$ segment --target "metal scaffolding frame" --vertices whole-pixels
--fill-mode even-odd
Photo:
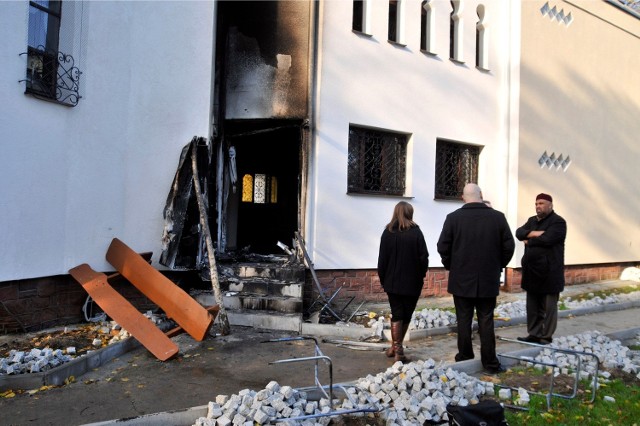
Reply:
[[[595,401],[598,384],[599,358],[595,354],[586,352],[552,347],[545,345],[500,337],[497,339],[507,342],[522,344],[543,349],[548,349],[552,351],[553,362],[549,363],[531,358],[500,353],[497,355],[502,358],[512,359],[532,364],[541,365],[553,368],[550,379],[549,389],[546,393],[527,390],[527,393],[544,396],[546,401],[547,411],[551,409],[551,401],[552,397],[556,397],[566,399],[572,399],[576,397],[582,370],[583,357],[589,357],[595,359],[595,372],[591,381],[592,398],[589,402],[592,403]],[[574,382],[571,394],[554,393],[554,372],[556,368],[562,368],[557,364],[556,357],[557,353],[562,353],[575,356],[577,360],[577,367],[574,373]],[[516,390],[518,389],[513,387],[497,384],[498,387]],[[509,405],[505,405],[505,407],[516,409],[524,409],[526,408]]]
[[[300,336],[298,337],[288,337],[268,340],[261,343],[273,343],[310,340],[314,342],[315,347],[313,356],[279,360],[268,363],[271,365],[276,364],[302,362],[314,362],[314,386],[303,388],[298,388],[295,390],[308,392],[316,390],[329,401],[330,412],[313,414],[287,418],[272,418],[271,421],[286,422],[291,422],[314,418],[336,416],[358,413],[374,413],[383,410],[371,397],[366,391],[367,404],[363,406],[349,393],[344,385],[333,383],[333,364],[330,357],[323,354],[315,337],[307,336]],[[342,391],[354,408],[350,409],[337,409],[334,405],[334,389]],[[320,361],[324,361],[328,365],[329,385],[323,385],[319,379]]]

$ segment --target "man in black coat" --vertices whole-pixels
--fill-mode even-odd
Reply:
[[[480,188],[475,183],[469,183],[464,188],[462,197],[465,204],[457,210],[447,215],[437,246],[445,269],[449,271],[448,290],[453,296],[456,311],[458,352],[455,357],[456,362],[474,358],[471,335],[474,309],[477,315],[481,348],[481,360],[484,370],[491,375],[504,371],[497,358],[493,316],[499,291],[501,270],[508,264],[515,250],[515,242],[504,214],[488,206],[483,202]]]
[[[567,229],[566,221],[553,211],[553,201],[550,195],[541,192],[536,198],[535,206],[536,210],[536,215],[529,218],[525,224],[516,230],[516,238],[525,243],[525,251],[521,261],[522,269],[521,288],[526,291],[527,326],[528,336],[517,338],[522,341],[544,344],[552,343],[552,337],[557,327],[557,318],[559,294],[564,290],[564,247]]]

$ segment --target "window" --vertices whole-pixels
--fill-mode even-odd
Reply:
[[[371,32],[370,23],[370,19],[369,15],[371,8],[371,0],[353,0],[353,7],[352,30],[358,32],[369,35]]]
[[[388,40],[392,42],[399,42],[398,32],[399,28],[398,22],[399,12],[399,0],[389,0],[388,21]]]
[[[488,55],[487,38],[486,33],[487,31],[485,21],[484,23],[485,10],[483,5],[478,5],[477,10],[477,14],[479,19],[476,25],[476,68],[487,70],[488,68]]]
[[[76,54],[82,50],[85,37],[82,34],[82,23],[85,13],[82,1],[65,2],[59,1],[35,0],[29,2],[28,37],[27,51],[21,54],[27,56],[26,70],[25,85],[25,93],[41,99],[52,101],[70,106],[75,106],[80,98],[79,91],[79,78],[81,73],[71,53]],[[78,52],[70,52],[74,45]]]
[[[277,199],[278,192],[277,177],[264,174],[260,174],[256,173],[255,175],[245,174],[242,179],[242,193],[241,200],[246,203],[263,204],[275,204],[279,201]]]
[[[354,126],[350,126],[349,132],[348,153],[348,193],[361,193],[395,195],[404,195],[406,183],[406,160],[408,135],[406,134],[372,129]]]
[[[462,19],[460,16],[461,4],[461,0],[451,0],[452,11],[450,17],[450,50],[449,55],[450,59],[458,62],[462,62],[462,49],[461,34],[463,34],[462,23]]]
[[[434,22],[434,15],[433,8],[430,2],[432,0],[426,0],[421,3],[421,30],[420,47],[423,52],[434,53],[435,39]]]
[[[478,169],[479,155],[481,150],[481,146],[458,143],[444,140],[437,140],[436,147],[435,182],[434,199],[461,199],[463,188],[467,183],[476,183],[478,178]]]
[[[61,1],[31,1],[29,5],[28,53],[27,76],[27,92],[51,99],[56,99],[57,71],[57,53],[58,49],[61,14]]]
[[[353,7],[352,28],[354,31],[363,32],[364,25],[363,24],[364,19],[363,14],[363,0],[354,0],[353,3]]]

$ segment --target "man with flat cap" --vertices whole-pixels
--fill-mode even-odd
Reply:
[[[557,326],[558,305],[559,295],[564,289],[564,246],[566,237],[567,227],[565,220],[553,211],[553,199],[549,194],[541,193],[536,198],[535,205],[536,215],[529,218],[525,224],[517,229],[515,233],[517,239],[525,243],[525,251],[521,261],[522,271],[521,288],[526,291],[527,328],[528,336],[517,338],[521,341],[543,344],[548,344],[552,342],[552,338]]]

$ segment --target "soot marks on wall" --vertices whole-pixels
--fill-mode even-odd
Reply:
[[[285,1],[281,2],[260,1],[256,2],[222,2],[221,15],[226,29],[225,38],[225,119],[294,118],[303,118],[307,116],[309,49],[310,2],[302,1]]]

